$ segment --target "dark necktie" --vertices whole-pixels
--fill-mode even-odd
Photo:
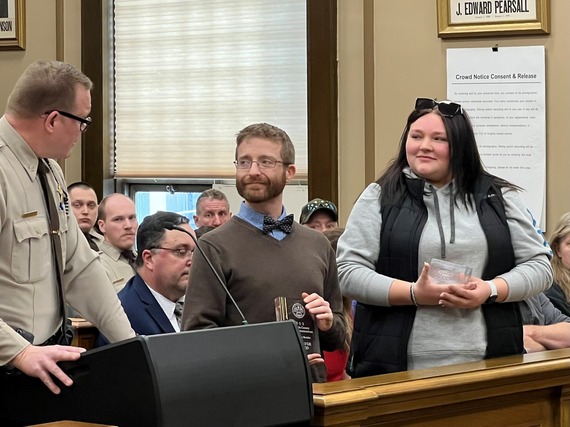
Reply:
[[[181,323],[183,310],[183,302],[181,301],[177,301],[175,304],[174,314],[178,323],[178,326],[181,327]]]
[[[279,229],[280,230],[287,234],[291,233],[292,229],[293,219],[293,213],[283,218],[282,220],[278,221],[267,215],[264,216],[263,227],[263,233],[267,234],[268,233],[275,229]]]
[[[99,252],[99,249],[93,237],[87,233],[84,234],[92,250]]]
[[[65,308],[64,309],[63,287],[63,262],[61,238],[59,234],[60,223],[59,220],[58,209],[48,182],[47,179],[47,174],[51,170],[42,159],[39,159],[38,168],[38,175],[42,188],[44,197],[48,211],[49,227],[49,232],[56,269],[56,276],[58,287],[58,294],[60,302],[60,309],[63,319]],[[62,320],[62,331],[64,331],[64,323]]]
[[[123,250],[121,253],[122,256],[126,258],[129,264],[132,268],[136,270],[136,255],[131,251],[133,250]]]

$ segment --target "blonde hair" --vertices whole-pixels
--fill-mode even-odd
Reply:
[[[560,286],[564,293],[568,301],[570,301],[570,270],[564,267],[561,257],[558,254],[561,242],[566,236],[570,234],[570,212],[563,214],[560,219],[551,235],[550,244],[553,254],[551,261],[553,272],[554,282]]]
[[[89,91],[92,87],[92,81],[74,66],[63,62],[39,60],[31,64],[18,79],[7,101],[6,112],[22,118],[28,119],[40,116],[48,112],[56,110],[72,111],[75,107],[77,85],[81,85]]]

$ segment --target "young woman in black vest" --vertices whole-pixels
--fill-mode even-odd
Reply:
[[[358,300],[348,372],[353,377],[357,377],[473,361],[524,352],[522,322],[517,302],[548,289],[552,280],[549,247],[533,225],[534,220],[519,196],[518,187],[485,171],[479,155],[472,126],[466,113],[459,104],[418,97],[413,112],[409,115],[401,140],[398,154],[378,180],[361,194],[350,215],[345,231],[338,244],[338,267],[343,296]],[[443,284],[435,282],[429,275],[431,259],[440,259],[472,268],[472,275],[465,283]]]

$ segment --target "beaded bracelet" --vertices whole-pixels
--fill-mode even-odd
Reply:
[[[418,305],[415,294],[414,290],[414,286],[415,282],[413,282],[410,286],[410,297],[412,302],[415,306],[419,306]]]

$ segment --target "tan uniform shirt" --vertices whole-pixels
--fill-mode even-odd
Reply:
[[[126,258],[121,255],[121,251],[107,241],[104,241],[99,245],[101,262],[117,293],[123,288],[129,279],[135,275],[136,271],[131,266]]]
[[[46,206],[37,172],[38,158],[28,145],[10,125],[3,116],[0,120],[0,356],[0,365],[6,364],[29,344],[11,328],[21,328],[35,334],[34,344],[43,343],[56,332],[61,323],[55,265],[53,261]],[[49,161],[52,172],[47,175],[54,199],[58,205],[64,267],[63,285],[66,302],[96,326],[113,342],[135,336],[132,328],[95,252],[91,250],[70,210],[66,192],[66,185],[60,166],[54,161]]]

